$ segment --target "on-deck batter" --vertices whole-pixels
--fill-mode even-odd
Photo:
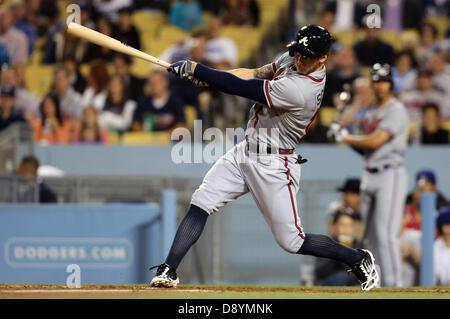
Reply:
[[[178,76],[196,83],[205,82],[219,90],[251,99],[257,102],[251,110],[246,133],[246,140],[238,144],[217,161],[206,175],[201,185],[193,195],[190,208],[180,224],[166,262],[158,266],[157,274],[150,283],[153,287],[175,287],[179,281],[175,271],[182,259],[201,234],[208,216],[216,212],[227,203],[245,194],[250,192],[269,226],[278,244],[288,252],[337,259],[348,265],[351,270],[361,282],[363,290],[369,290],[378,285],[378,274],[375,267],[373,256],[370,251],[345,247],[327,236],[303,232],[298,212],[296,198],[300,182],[300,166],[301,158],[294,154],[295,147],[307,132],[309,126],[318,112],[322,99],[326,72],[324,65],[333,39],[325,28],[311,24],[300,29],[294,41],[288,45],[289,51],[285,53],[277,60],[258,69],[238,69],[225,72],[215,70],[191,61],[182,61],[172,64],[167,70]]]
[[[361,211],[365,224],[364,244],[373,252],[381,267],[381,285],[386,286],[401,286],[401,256],[398,235],[404,210],[404,206],[407,193],[407,172],[403,165],[407,144],[409,121],[405,107],[392,94],[392,78],[389,65],[375,64],[372,69],[371,78],[374,89],[376,101],[374,106],[368,110],[365,118],[363,131],[364,135],[348,135],[338,127],[334,127],[340,140],[360,150],[365,157],[365,171],[362,178],[361,187]]]

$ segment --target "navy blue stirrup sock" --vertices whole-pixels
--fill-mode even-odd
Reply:
[[[203,230],[209,215],[202,209],[196,206],[191,204],[189,209],[178,227],[174,240],[165,263],[171,267],[176,269],[190,248],[199,238]]]
[[[317,234],[306,233],[304,242],[303,244],[297,253],[304,255],[310,255],[318,257],[322,257],[334,259],[342,262],[346,264],[350,267],[362,260],[364,253],[358,250],[351,248],[345,246],[337,242],[330,237],[325,235]]]

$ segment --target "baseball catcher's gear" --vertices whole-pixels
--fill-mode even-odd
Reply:
[[[334,41],[334,38],[330,34],[327,29],[317,25],[309,25],[301,28],[296,35],[296,39],[286,46],[289,50],[289,55],[294,57],[294,53],[297,52],[301,55],[308,58],[317,58],[323,55],[328,54],[330,48]]]
[[[377,63],[373,65],[370,76],[372,82],[385,81],[391,82],[391,84],[393,83],[391,71],[391,68],[389,64],[385,64],[381,65],[380,63]]]
[[[152,287],[156,287],[175,288],[179,282],[179,280],[175,270],[168,265],[164,263],[150,268],[151,269],[157,268],[157,271],[155,277],[151,280],[150,285]]]
[[[372,254],[369,250],[361,249],[357,249],[364,253],[365,257],[358,263],[353,266],[349,272],[353,272],[356,277],[360,281],[362,290],[367,291],[371,290],[372,288],[376,288],[380,287],[379,279],[379,275],[375,263],[375,259]]]
[[[340,124],[336,123],[332,123],[327,133],[327,138],[332,141],[340,143],[348,133],[348,130],[344,128],[341,127]]]

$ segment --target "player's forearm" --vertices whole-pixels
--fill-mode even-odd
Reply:
[[[265,98],[263,86],[264,85],[264,81],[260,79],[242,79],[228,72],[215,70],[200,64],[196,64],[193,73],[195,77],[210,84],[212,86],[225,93],[236,95],[256,101],[265,104],[267,103]]]
[[[228,70],[227,72],[232,74],[242,79],[251,79],[255,78],[255,70],[253,69],[241,68],[237,68],[239,69]]]
[[[379,146],[375,139],[371,136],[365,135],[350,135],[350,134],[345,136],[342,142],[347,144],[355,148],[360,149],[366,149],[371,150],[375,149]]]

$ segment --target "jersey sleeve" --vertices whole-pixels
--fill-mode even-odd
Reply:
[[[267,104],[270,107],[277,107],[287,109],[292,109],[301,107],[304,103],[304,99],[302,94],[293,79],[287,78],[286,77],[278,80],[265,80],[263,89]]]
[[[407,128],[408,122],[408,116],[406,110],[401,107],[395,107],[390,110],[384,114],[378,127],[378,128],[386,131],[392,136],[394,136],[401,132]]]
[[[272,70],[275,74],[276,72],[280,66],[287,57],[289,57],[289,53],[287,51],[279,56],[271,63],[272,69]]]

